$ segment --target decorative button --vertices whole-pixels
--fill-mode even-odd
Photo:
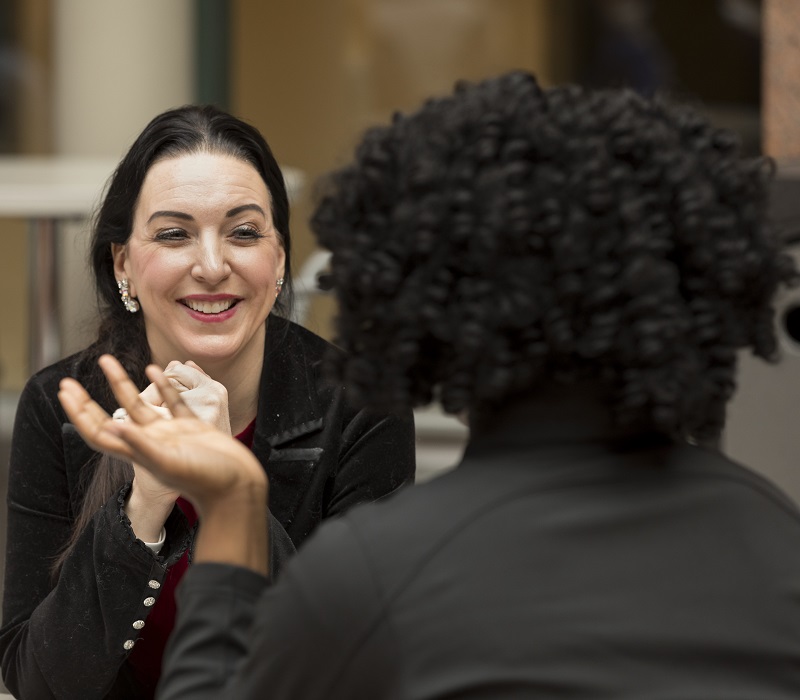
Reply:
[[[152,589],[158,589],[162,586],[161,585],[157,580],[151,580],[148,582],[148,586]]]
[[[138,630],[142,629],[145,625],[145,622],[142,620],[135,620],[132,625],[134,629]]]
[[[135,642],[132,640],[126,640],[123,645],[123,646],[126,651],[131,650],[134,646]]]
[[[144,606],[149,607],[153,606],[155,602],[155,598],[153,597],[147,597],[143,602]]]

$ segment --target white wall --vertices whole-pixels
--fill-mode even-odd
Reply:
[[[189,0],[54,0],[54,67],[55,142],[57,153],[76,155],[119,156],[148,121],[159,112],[191,101],[193,80],[192,57],[194,22],[194,4]]]
[[[54,141],[57,154],[109,157],[117,161],[149,120],[166,109],[191,102],[193,98],[193,61],[194,3],[190,0],[54,0]],[[59,237],[60,262],[58,269],[63,349],[66,354],[79,349],[92,340],[95,302],[90,273],[85,263],[89,233],[88,220],[62,225]]]

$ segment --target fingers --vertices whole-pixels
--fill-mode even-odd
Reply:
[[[60,383],[58,396],[70,419],[78,420],[93,431],[102,428],[106,421],[110,420],[110,416],[95,402],[91,398],[85,390],[76,380],[69,378],[64,378]]]
[[[163,400],[156,385],[151,383],[139,394],[141,399],[147,403],[160,406],[163,402]]]
[[[113,429],[113,420],[88,394],[78,382],[70,378],[65,378],[60,382],[58,397],[68,417],[86,442],[95,450],[109,452],[127,458],[131,455],[127,444],[117,436]]]
[[[168,408],[158,405],[160,406],[150,406],[161,418],[170,419],[173,417]],[[128,421],[128,416],[127,411],[123,408],[117,408],[111,417],[116,421]]]
[[[140,398],[145,402],[155,407],[159,407],[163,405],[164,401],[155,383],[151,383],[139,394]],[[173,377],[172,370],[176,367],[183,367],[182,363],[175,361],[171,361],[164,371],[165,375],[170,378],[170,381],[180,393],[187,390],[191,387]]]
[[[167,407],[163,406],[152,406],[153,410],[162,418],[169,419],[173,418],[171,411]]]
[[[168,377],[155,365],[150,365],[145,370],[148,377],[158,388],[166,406],[175,417],[196,418],[195,414],[189,409],[180,397],[180,393],[170,382]]]
[[[164,482],[164,478],[169,472],[168,468],[165,473],[164,460],[169,450],[164,446],[165,436],[161,430],[153,434],[150,427],[128,422],[120,425],[117,429],[121,439],[125,441],[126,445],[131,452],[131,459],[135,468],[134,470],[138,477],[140,473],[137,469],[146,471],[145,479],[160,481]]]
[[[207,374],[198,364],[191,360],[188,360],[185,364],[185,365],[193,368],[205,375],[208,376]]]
[[[125,370],[116,358],[110,355],[104,355],[99,358],[98,362],[110,385],[113,393],[120,405],[136,423],[146,424],[160,418],[156,411],[140,397],[138,389],[128,376]]]
[[[186,391],[194,388],[194,384],[192,380],[192,376],[186,377],[185,365],[177,360],[173,360],[168,364],[164,370],[164,374],[169,379],[171,384],[180,392]]]
[[[139,395],[141,399],[152,406],[159,407],[163,405],[164,401],[160,393],[156,384],[150,383]],[[180,393],[187,391],[191,388],[172,376],[171,378],[167,373],[170,382],[175,388]]]
[[[172,362],[164,369],[164,375],[172,380],[173,386],[177,382],[176,388],[180,391],[182,387],[190,390],[196,388],[211,379],[195,362],[189,361],[186,363]]]

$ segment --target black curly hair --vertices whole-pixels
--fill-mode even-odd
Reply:
[[[713,439],[723,428],[726,404],[734,391],[737,349],[748,348],[769,360],[777,353],[771,301],[778,286],[796,279],[794,267],[765,215],[772,164],[764,159],[743,159],[735,136],[711,126],[696,110],[622,90],[593,91],[573,86],[542,89],[531,74],[515,72],[475,84],[459,83],[452,96],[428,100],[415,114],[395,116],[391,125],[366,132],[352,164],[332,174],[324,184],[312,224],[321,244],[332,251],[331,282],[339,295],[338,342],[347,352],[332,370],[363,402],[384,408],[423,405],[436,398],[449,413],[484,410],[508,396],[547,380],[600,380],[610,389],[616,416],[623,424],[648,416],[654,430],[677,436]]]

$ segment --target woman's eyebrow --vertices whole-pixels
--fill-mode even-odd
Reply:
[[[254,203],[238,206],[230,210],[226,213],[226,217],[229,218],[235,216],[244,211],[255,211],[259,212],[262,216],[266,217],[266,214],[262,207]]]
[[[147,222],[148,224],[157,218],[161,217],[176,218],[184,220],[190,221],[194,220],[191,215],[183,212],[166,210],[162,210],[154,212],[148,219]]]
[[[148,224],[158,217],[176,218],[188,221],[193,221],[194,217],[187,213],[183,212],[168,210],[160,210],[153,213],[147,220]],[[244,211],[255,211],[266,217],[264,209],[258,204],[252,203],[238,206],[226,212],[226,218],[233,217]]]

